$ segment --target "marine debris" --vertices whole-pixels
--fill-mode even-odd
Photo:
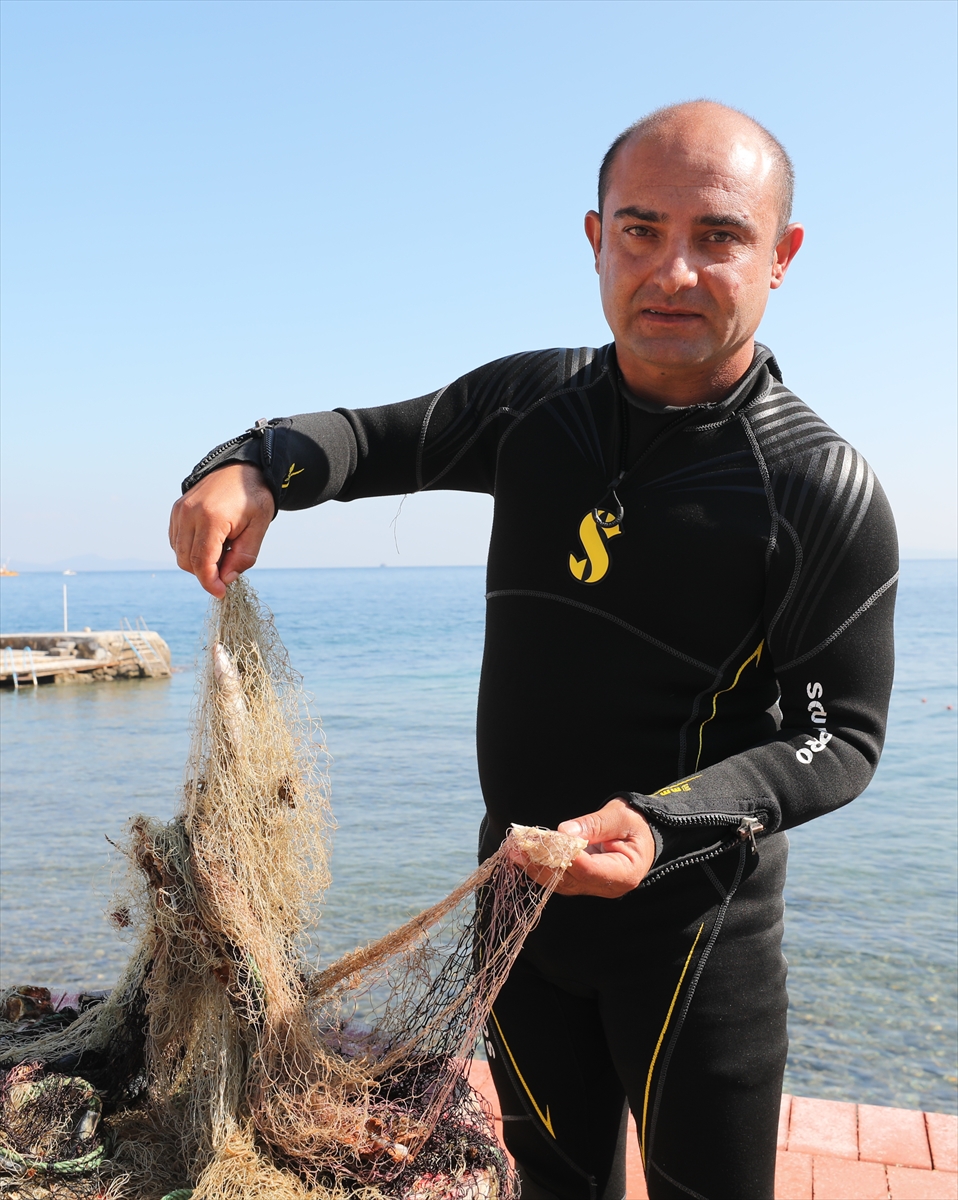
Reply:
[[[498,990],[562,872],[585,843],[565,835],[524,828],[442,901],[379,940],[324,966],[312,942],[326,885],[332,820],[320,727],[304,710],[302,691],[271,621],[246,582],[238,579],[212,607],[182,805],[172,823],[133,817],[124,848],[131,864],[131,898],[117,905],[112,920],[136,934],[133,952],[123,976],[106,998],[80,998],[76,1008],[57,1011],[45,989],[19,987],[0,994],[0,1176],[4,1195],[194,1200],[510,1200],[517,1184],[495,1136],[491,1115],[467,1081],[468,1060]],[[512,861],[521,855],[556,869],[548,887],[533,882]]]

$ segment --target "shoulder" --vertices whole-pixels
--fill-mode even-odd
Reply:
[[[853,447],[815,412],[780,381],[773,378],[771,386],[741,413],[748,421],[764,458],[770,469],[786,470],[807,465],[829,450],[857,455]]]
[[[826,530],[829,543],[853,539],[864,527],[888,543],[889,553],[895,542],[894,523],[891,511],[878,479],[863,455],[779,381],[773,381],[773,386],[744,411],[767,467],[779,515],[789,521],[804,543],[818,545]]]
[[[521,412],[552,392],[589,387],[608,371],[610,346],[598,348],[555,348],[517,353],[489,362],[461,377],[450,387],[468,392],[470,400],[481,407],[489,403]]]
[[[820,500],[827,499],[845,503],[853,492],[870,498],[878,485],[874,472],[862,454],[813,410],[779,381],[773,380],[772,386],[742,413],[750,426],[776,492],[788,508],[794,506],[800,498],[816,492]]]

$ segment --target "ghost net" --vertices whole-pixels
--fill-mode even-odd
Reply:
[[[566,835],[516,827],[502,847],[448,897],[386,936],[323,968],[314,967],[309,939],[327,883],[331,812],[319,728],[304,712],[301,689],[270,619],[245,581],[238,579],[212,608],[181,811],[170,824],[134,817],[125,847],[137,883],[128,902],[112,914],[116,923],[136,930],[135,948],[125,973],[109,996],[57,1014],[37,989],[9,989],[0,999],[0,1161],[9,1195],[212,1200],[463,1200],[512,1197],[516,1185],[482,1101],[467,1083],[468,1060],[495,997],[564,868],[586,843]],[[514,864],[517,853],[556,870],[548,887],[538,885]],[[23,1019],[29,1003],[41,1013]]]

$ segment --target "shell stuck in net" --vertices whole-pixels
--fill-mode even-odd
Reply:
[[[533,863],[559,871],[565,871],[571,863],[588,845],[588,841],[580,837],[538,827],[532,827],[514,823],[510,827],[510,835],[517,848]]]

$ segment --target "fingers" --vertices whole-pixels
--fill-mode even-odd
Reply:
[[[588,855],[584,853],[565,871],[554,889],[558,894],[568,896],[589,895],[607,898],[618,898],[637,887],[644,875],[641,865],[628,856],[612,852],[599,855]],[[546,887],[551,886],[555,870],[530,863],[522,868],[528,876],[541,886]],[[592,861],[601,860],[601,866],[591,869],[581,863],[582,858]]]
[[[195,575],[203,588],[215,596],[220,597],[225,594],[225,587],[219,577],[218,562],[223,550],[223,545],[230,535],[231,529],[229,521],[222,519],[214,521],[210,515],[202,511],[188,493],[175,504],[171,518],[170,541],[180,568]]]
[[[171,514],[170,541],[180,568],[194,574],[206,591],[220,599],[224,594],[226,585],[255,563],[261,544],[274,513],[273,496],[263,481],[259,469],[249,464],[232,464],[209,475],[177,501]]]
[[[537,883],[544,887],[550,886],[556,874],[563,875],[561,871],[534,862],[510,840],[508,846],[510,860],[515,867],[522,871]]]
[[[512,858],[513,864],[536,883],[543,887],[551,887],[556,876],[560,876],[559,882],[554,889],[561,894],[577,894],[569,888],[575,888],[575,883],[570,878],[567,872],[562,872],[552,868],[535,863],[520,854]]]
[[[600,843],[621,838],[627,838],[648,829],[648,824],[643,816],[621,799],[615,798],[598,810],[594,812],[559,825],[559,831],[586,838],[590,843]]]
[[[583,852],[575,859],[566,872],[559,889],[562,894],[583,894],[612,897],[623,895],[637,887],[647,871],[648,865],[638,843],[624,840],[603,842],[601,850]]]
[[[652,865],[655,853],[654,840],[645,817],[617,798],[597,811],[559,825],[558,830],[588,839],[590,845],[572,861],[555,890],[563,896],[588,895],[613,898],[624,895],[638,886]],[[554,872],[524,861],[523,868],[530,877],[542,885],[548,885]]]
[[[252,567],[255,563],[264,538],[271,520],[263,514],[257,514],[241,532],[232,535],[219,563],[218,576],[224,585],[231,583],[244,571]]]
[[[223,552],[223,546],[230,536],[231,530],[229,524],[224,523],[206,524],[191,528],[192,537],[177,548],[177,559],[179,567],[194,574],[202,587],[213,595],[221,598],[225,593],[225,586],[220,578],[218,564]]]

